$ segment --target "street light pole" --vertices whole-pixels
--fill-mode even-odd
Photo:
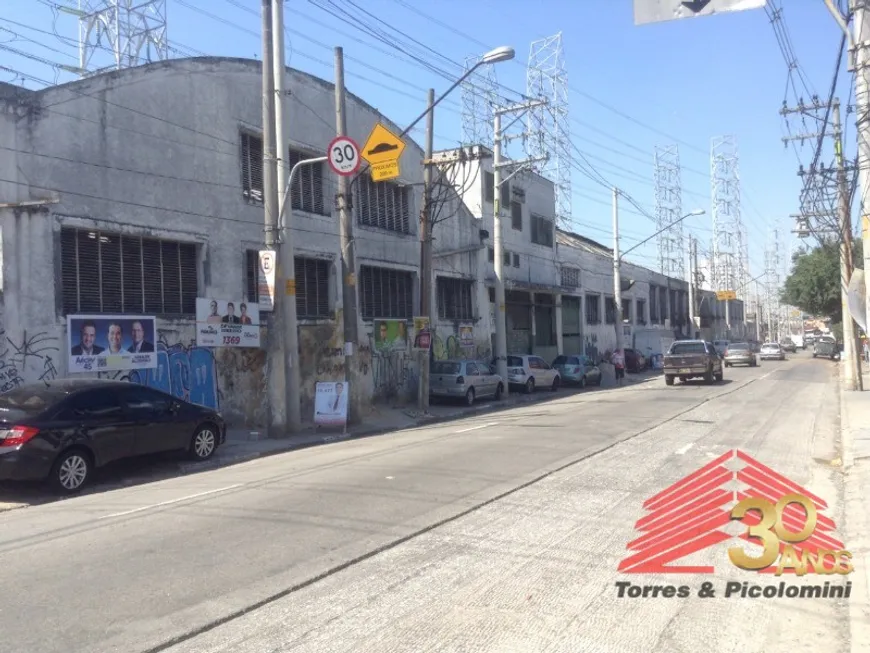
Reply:
[[[619,235],[618,202],[619,191],[615,186],[612,190],[612,217],[613,239],[613,270],[614,304],[614,318],[616,335],[615,346],[615,351],[621,351],[623,347],[622,340],[622,309],[621,286],[621,265],[619,249]]]
[[[622,330],[621,265],[621,260],[630,253],[687,218],[693,216],[705,215],[705,210],[701,209],[693,210],[670,223],[647,238],[641,241],[621,254],[619,250],[619,229],[618,198],[620,191],[614,186],[612,203],[613,215],[613,271],[616,335],[616,350],[622,349]],[[692,280],[690,280],[690,301],[693,301],[692,290]],[[690,240],[690,258],[692,254],[693,240]],[[693,310],[690,308],[690,315]],[[690,261],[690,271],[692,266]]]

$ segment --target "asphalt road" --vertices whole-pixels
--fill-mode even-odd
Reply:
[[[641,584],[700,584],[698,577],[631,576],[616,572],[646,499],[729,449],[739,448],[828,500],[827,516],[841,520],[842,481],[829,461],[836,456],[837,410],[834,364],[800,353],[787,361],[725,371],[725,383],[666,386],[661,379],[604,393],[593,392],[440,425],[298,451],[214,471],[0,514],[0,652],[82,652],[261,653],[265,651],[487,651],[591,651],[595,653],[697,650],[750,653],[844,650],[848,639],[844,604],[830,600],[744,599],[617,599],[614,583],[626,579]],[[723,568],[723,549],[694,554],[716,560],[717,574],[702,580],[728,580],[736,571]]]

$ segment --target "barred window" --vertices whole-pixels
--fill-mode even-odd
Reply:
[[[553,222],[541,216],[532,214],[531,219],[531,242],[537,244],[549,247],[553,247]]]
[[[511,223],[514,230],[522,231],[523,227],[522,204],[517,201],[511,201]]]
[[[646,325],[646,319],[645,315],[646,303],[644,300],[638,299],[636,301],[636,320],[637,324],[642,325]]]
[[[473,320],[474,316],[472,295],[473,295],[474,282],[469,280],[445,277],[438,277],[436,282],[437,288],[437,299],[438,315],[440,319],[451,320]]]
[[[295,257],[295,268],[297,316],[301,318],[325,318],[330,317],[329,286],[331,263],[327,260],[303,257]]]
[[[356,178],[357,189],[356,205],[357,219],[360,224],[405,234],[410,233],[410,189],[390,182],[373,182],[367,175],[362,175]]]
[[[515,253],[512,254],[513,258],[513,267],[518,268],[520,267],[520,258],[519,254]]]
[[[297,169],[291,191],[292,210],[324,215],[330,215],[330,211],[325,210],[324,203],[324,186],[323,182],[324,164],[320,163],[302,165]],[[288,171],[299,162],[306,159],[313,158],[313,155],[290,149],[287,163]]]
[[[585,304],[586,323],[589,325],[593,325],[600,324],[601,320],[600,315],[600,295],[587,294]]]
[[[616,308],[615,301],[613,297],[605,297],[605,320],[607,324],[615,324],[616,318]]]
[[[294,260],[295,266],[297,317],[311,319],[331,317],[331,304],[329,300],[330,274],[331,263],[327,260],[296,256]],[[248,302],[255,303],[259,302],[259,291],[258,282],[260,271],[258,250],[247,250],[245,262],[245,294]]]
[[[263,146],[261,138],[247,132],[241,132],[240,137],[241,155],[241,167],[243,195],[248,201],[263,203]]]
[[[369,266],[360,266],[360,296],[361,314],[363,319],[389,318],[400,319],[413,319],[413,294],[414,278],[411,272],[388,268]]]
[[[195,244],[67,227],[61,229],[62,306],[64,314],[99,313],[175,315],[195,315],[198,290],[198,275],[197,248]]]
[[[564,287],[575,288],[580,286],[580,271],[578,268],[570,267],[561,267],[561,285]]]

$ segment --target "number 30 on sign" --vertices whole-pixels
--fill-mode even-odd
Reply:
[[[339,136],[332,140],[328,147],[328,155],[329,165],[336,174],[343,176],[348,176],[356,173],[361,165],[361,160],[358,146],[351,138],[344,136]]]

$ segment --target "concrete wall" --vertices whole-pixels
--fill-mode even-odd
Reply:
[[[0,177],[17,183],[0,183],[0,202],[53,201],[40,208],[0,209],[2,224],[3,339],[15,344],[0,359],[22,381],[39,380],[49,357],[57,375],[66,375],[66,345],[60,287],[60,228],[69,226],[194,243],[198,252],[198,297],[240,298],[245,291],[245,251],[263,249],[263,207],[242,194],[241,133],[261,134],[261,71],[257,60],[204,58],[162,62],[102,75],[34,93],[0,85],[0,145],[10,149],[0,159]],[[209,372],[197,379],[215,379],[212,391],[173,380],[170,388],[202,403],[218,405],[232,421],[258,427],[267,424],[266,386],[284,383],[280,366],[269,366],[265,350],[197,349],[191,316],[156,316],[167,373],[196,366]],[[303,415],[310,417],[315,381],[344,378],[338,223],[334,210],[335,175],[323,172],[323,214],[295,211],[292,217],[295,254],[330,262],[330,316],[322,319],[299,321]],[[356,264],[408,270],[413,274],[415,315],[419,308],[417,215],[421,204],[422,150],[406,139],[400,184],[408,187],[408,234],[355,223]],[[286,114],[290,147],[312,156],[321,156],[334,133],[334,91],[331,83],[288,69]],[[418,372],[409,350],[380,357],[371,345],[372,320],[359,319],[358,383],[353,390],[365,407],[374,397],[392,401],[415,395]],[[481,278],[480,224],[455,197],[441,211],[448,218],[436,227],[436,251],[457,252],[435,260],[436,273],[476,280]],[[378,120],[392,124],[359,98],[347,95],[348,133],[362,145]],[[490,324],[483,285],[475,282],[476,319],[470,321],[477,347],[488,348]],[[130,375],[129,380],[154,384],[166,382],[162,366],[149,377]],[[38,334],[41,356],[15,354]],[[446,342],[459,325],[437,324],[438,337]],[[274,406],[273,417],[282,418],[283,406]],[[261,342],[269,342],[268,318]]]

